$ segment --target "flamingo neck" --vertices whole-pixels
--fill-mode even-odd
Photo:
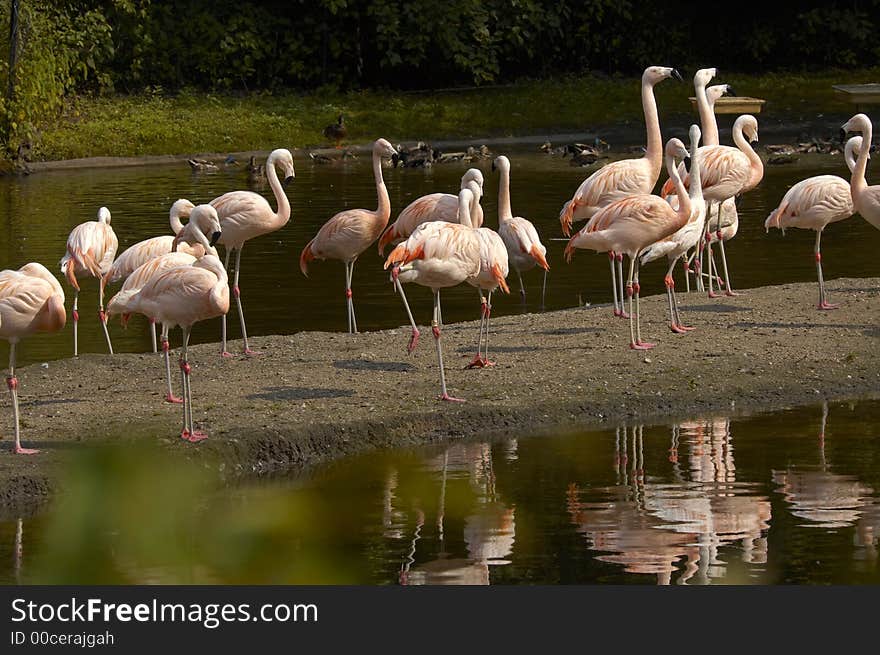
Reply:
[[[705,84],[695,85],[696,102],[700,119],[702,135],[702,142],[704,146],[711,145],[719,145],[720,141],[719,136],[716,117],[714,113],[714,109],[707,97]]]
[[[499,225],[503,222],[510,221],[513,217],[511,208],[510,193],[510,174],[508,166],[500,166],[500,176],[498,202],[498,209]]]
[[[750,164],[751,174],[750,179],[744,191],[754,188],[761,180],[763,176],[763,164],[760,158],[743,135],[741,126],[735,125],[733,132],[733,139],[735,144],[747,157]]]
[[[381,157],[378,152],[374,151],[372,157],[373,172],[376,185],[378,200],[378,205],[376,213],[377,220],[383,228],[388,222],[391,213],[390,200],[387,188],[384,182],[382,170]]]
[[[282,227],[287,224],[290,218],[291,207],[287,196],[278,177],[275,165],[275,159],[270,156],[266,163],[266,172],[268,183],[274,194],[278,208],[276,213],[274,222],[278,228]]]
[[[691,217],[691,201],[687,191],[678,172],[674,157],[667,154],[666,161],[667,169],[671,180],[672,179],[675,190],[678,197],[679,205],[677,213],[680,218],[683,218],[686,223]],[[691,187],[700,185],[692,183]]]
[[[185,228],[181,220],[179,212],[172,208],[169,218],[172,231],[176,236]]]
[[[689,199],[693,202],[698,202],[704,200],[701,184],[701,156],[699,152],[699,147],[693,147],[691,153],[691,160],[689,186]]]
[[[858,204],[859,198],[867,189],[866,170],[868,156],[872,141],[872,125],[869,120],[863,127],[862,136],[862,147],[852,173],[851,182],[851,193],[854,201]]]
[[[459,222],[461,225],[473,228],[476,227],[473,223],[471,213],[471,206],[474,199],[473,193],[468,189],[463,189],[459,194],[459,205],[458,214]]]
[[[663,148],[658,113],[653,84],[643,81],[641,92],[647,135],[647,147],[644,157],[650,161],[653,179],[655,183],[663,163]]]

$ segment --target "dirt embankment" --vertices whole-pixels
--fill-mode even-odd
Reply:
[[[839,311],[821,312],[815,309],[816,284],[792,284],[748,290],[740,297],[709,300],[703,294],[680,295],[684,320],[698,327],[688,335],[673,335],[666,326],[666,296],[643,299],[643,335],[658,346],[649,352],[629,351],[627,321],[613,318],[607,306],[492,319],[491,353],[498,366],[481,370],[463,370],[476,341],[476,322],[446,326],[443,333],[450,391],[468,400],[464,404],[439,403],[436,357],[430,329],[424,329],[418,351],[405,355],[409,327],[361,334],[309,333],[254,338],[252,345],[263,352],[261,357],[221,360],[213,343],[192,348],[194,415],[211,437],[198,445],[179,440],[181,407],[163,403],[163,371],[159,357],[152,354],[92,355],[19,369],[24,443],[44,450],[38,456],[12,456],[8,432],[0,445],[0,505],[6,513],[26,511],[57,492],[57,466],[71,450],[104,440],[157,439],[182,455],[213,463],[226,475],[244,475],[312,464],[364,450],[476,436],[576,429],[624,420],[695,416],[707,412],[733,412],[877,395],[880,390],[880,278],[838,280],[828,283],[831,300],[843,303]],[[7,425],[11,418],[8,397],[4,401]],[[232,342],[231,350],[240,352],[240,342]]]

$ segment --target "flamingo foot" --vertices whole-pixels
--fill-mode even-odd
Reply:
[[[817,310],[834,310],[840,307],[839,303],[835,304],[829,303],[826,300],[821,303],[817,304]]]
[[[671,323],[669,327],[671,331],[678,334],[682,334],[686,333],[687,330],[684,329],[684,327],[674,323]]]
[[[464,367],[465,369],[482,368],[486,365],[482,357],[478,354],[474,356],[472,361]]]
[[[224,358],[231,358],[235,356],[233,354],[225,350],[221,352],[221,357]]]
[[[683,331],[686,332],[692,331],[696,330],[696,328],[692,326],[687,326],[682,324],[678,324],[678,328]]]
[[[645,342],[630,343],[630,348],[634,350],[648,350],[654,348],[656,344]]]
[[[617,309],[615,309],[613,310],[613,314],[615,317],[619,317],[621,314],[621,310]]]
[[[183,431],[182,429],[181,435],[180,435],[183,440],[189,441],[191,436],[191,434],[188,430],[184,429]]]
[[[244,350],[244,354],[249,357],[260,356],[264,353],[257,351],[256,351],[248,347]]]
[[[447,393],[438,396],[438,400],[450,402],[457,402],[461,403],[466,400],[457,398],[451,396]]]
[[[407,345],[407,353],[410,354],[415,350],[418,344],[420,333],[418,330],[413,330],[409,341]]]
[[[708,297],[713,299],[716,298],[720,297],[720,294],[718,294],[713,291],[709,291],[707,295],[708,295]]]
[[[14,454],[26,455],[30,455],[39,453],[41,451],[38,449],[34,449],[26,448],[18,446],[13,449]]]
[[[619,318],[628,319],[630,318],[630,314],[622,310],[621,310],[619,314],[618,315]]]
[[[182,398],[175,396],[171,393],[167,393],[165,397],[165,402],[175,404],[181,404],[184,402]]]
[[[729,289],[725,291],[725,295],[733,297],[733,296],[737,296],[744,295],[740,293]]]
[[[208,434],[200,430],[195,430],[189,435],[188,440],[192,443],[196,443],[204,440],[208,438]]]

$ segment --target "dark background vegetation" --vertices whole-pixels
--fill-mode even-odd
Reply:
[[[0,0],[0,73],[2,137],[7,147],[15,137],[26,138],[29,127],[60,109],[66,96],[73,93],[173,93],[181,90],[249,92],[288,89],[430,88],[504,83],[526,78],[545,78],[571,73],[636,74],[647,64],[667,64],[688,69],[709,62],[729,72],[799,71],[873,64],[880,54],[880,0],[800,2],[795,10],[763,0],[744,0],[716,5],[669,0],[276,0],[265,2],[227,0],[19,0],[18,56],[14,84],[10,87],[10,16],[15,0]]]

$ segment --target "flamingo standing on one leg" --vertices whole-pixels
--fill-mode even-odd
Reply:
[[[437,350],[441,387],[440,401],[462,401],[448,394],[442,357],[440,317],[440,289],[454,286],[480,275],[481,263],[481,244],[476,230],[464,225],[444,222],[429,222],[419,226],[407,240],[395,247],[386,260],[384,267],[392,266],[391,276],[394,283],[401,290],[400,283],[412,282],[431,288],[434,294],[434,306],[432,329]],[[407,306],[410,322],[414,322]]]
[[[663,163],[663,147],[654,88],[656,84],[670,77],[682,81],[681,74],[671,67],[650,66],[643,72],[641,84],[641,95],[647,134],[647,147],[643,158],[620,160],[606,165],[588,177],[579,187],[572,198],[564,205],[559,217],[563,234],[568,237],[571,232],[571,225],[574,220],[589,219],[602,207],[630,195],[651,193],[658,179]],[[626,317],[623,304],[622,273],[622,253],[609,253],[614,301],[614,316]],[[618,306],[618,296],[617,275],[620,279],[620,297]],[[615,274],[615,259],[617,263],[617,274]]]
[[[418,198],[401,211],[397,218],[381,235],[378,246],[380,256],[384,254],[385,247],[390,244],[396,244],[408,238],[419,225],[426,222],[435,221],[458,222],[459,196],[446,193],[433,193]],[[474,196],[474,202],[470,209],[470,218],[473,227],[478,228],[482,226],[483,212],[479,203],[482,196],[484,179],[481,171],[476,168],[469,168],[461,178],[460,189],[465,189],[470,182],[476,182],[480,194]]]
[[[703,236],[706,213],[706,204],[703,198],[700,176],[699,156],[700,128],[693,124],[690,129],[691,169],[693,178],[689,191],[689,197],[691,209],[689,220],[682,228],[668,237],[652,245],[643,251],[640,258],[641,266],[665,255],[670,263],[664,279],[670,311],[670,329],[677,333],[684,333],[695,328],[683,325],[679,314],[677,300],[675,295],[673,271],[676,262],[692,248],[698,245]],[[676,203],[669,203],[675,208],[678,199],[676,195]]]
[[[667,143],[666,150],[667,168],[675,186],[679,200],[678,211],[674,210],[663,198],[649,194],[634,195],[609,204],[599,211],[582,230],[571,238],[565,249],[566,259],[570,261],[575,249],[580,248],[604,252],[612,251],[626,254],[631,258],[626,291],[630,307],[630,349],[647,350],[655,345],[641,341],[639,315],[639,289],[638,274],[635,270],[639,253],[649,246],[671,235],[683,227],[691,217],[690,200],[676,168],[675,158],[683,159],[688,153],[681,141],[674,138]],[[633,328],[633,295],[635,295],[635,332]]]
[[[518,275],[523,303],[526,295],[521,273],[538,266],[544,269],[544,281],[542,287],[541,307],[544,307],[546,287],[546,278],[549,267],[546,257],[546,248],[541,242],[537,231],[530,220],[517,216],[513,216],[510,195],[510,163],[508,157],[501,155],[493,161],[492,168],[500,173],[498,204],[499,233],[507,249],[510,263]]]
[[[772,226],[784,230],[789,227],[816,230],[816,238],[814,252],[819,288],[819,299],[817,310],[830,310],[838,308],[839,304],[831,304],[827,302],[824,279],[822,269],[820,243],[823,230],[829,224],[843,220],[853,215],[854,209],[850,186],[849,182],[835,175],[819,175],[802,180],[790,188],[781,201],[779,205],[768,217],[765,222],[767,233]],[[851,172],[855,167],[855,153],[859,153],[862,145],[862,137],[851,137],[845,145],[845,160]]]
[[[862,217],[875,227],[880,229],[880,185],[867,186],[866,171],[867,161],[870,157],[870,150],[872,142],[872,121],[864,114],[856,114],[843,127],[844,131],[861,133],[863,141],[855,167],[852,172],[851,181],[851,192],[854,208]]]
[[[71,232],[67,240],[66,253],[60,261],[61,270],[75,290],[72,310],[74,339],[74,357],[78,356],[78,297],[80,288],[76,275],[88,274],[100,280],[112,265],[118,245],[118,240],[110,224],[111,216],[109,209],[102,207],[98,210],[98,217],[96,221],[89,221],[76,226]],[[113,354],[103,302],[103,286],[99,292],[99,316],[105,336],[110,354]]]
[[[289,150],[281,148],[272,151],[266,161],[266,175],[279,210],[274,211],[264,197],[254,192],[242,190],[229,192],[214,199],[210,204],[217,210],[222,236],[219,241],[226,249],[225,264],[228,268],[231,253],[235,250],[235,268],[232,291],[235,299],[241,326],[245,355],[257,354],[249,347],[240,293],[239,280],[241,251],[245,242],[256,237],[279,230],[287,224],[290,218],[290,204],[276,170],[280,167],[285,185],[295,177],[293,158]],[[233,356],[227,351],[226,313],[222,317],[221,340],[221,355],[225,357]]]
[[[207,252],[211,254],[217,255],[214,245],[221,234],[219,222],[216,212],[199,212],[184,226],[181,222],[180,217],[190,217],[194,206],[189,200],[179,199],[172,206],[170,212],[170,222],[174,235],[158,236],[138,242],[127,248],[116,258],[108,271],[101,279],[102,293],[106,290],[106,285],[125,279],[146,262],[175,250],[175,240],[177,243],[176,250],[200,257]],[[150,318],[153,353],[157,351],[155,324]],[[211,235],[210,242],[205,235]]]
[[[52,274],[40,263],[29,263],[17,270],[0,270],[0,338],[6,339],[10,345],[7,384],[12,397],[14,424],[14,441],[13,452],[17,454],[34,454],[39,450],[23,448],[20,441],[18,390],[18,380],[15,375],[15,360],[16,346],[22,338],[38,332],[56,332],[62,329],[66,322],[65,299],[62,287]]]
[[[300,258],[300,267],[303,274],[308,278],[308,263],[316,259],[339,259],[345,264],[346,278],[345,294],[348,313],[348,333],[358,332],[357,327],[351,286],[355,261],[382,233],[387,225],[391,211],[389,195],[382,175],[382,159],[391,157],[397,152],[386,139],[379,139],[373,143],[372,154],[373,171],[378,197],[378,206],[376,210],[358,209],[345,210],[335,215],[324,224],[313,239],[303,249]]]
[[[720,205],[725,201],[753,189],[763,179],[763,162],[748,142],[758,140],[758,124],[754,116],[745,114],[738,117],[733,126],[733,138],[737,147],[721,146],[702,146],[700,154],[701,176],[704,197],[708,206],[706,224],[707,232],[712,230],[711,217],[713,203],[716,208],[715,231],[720,233]],[[673,183],[671,178],[664,185],[661,193],[665,196],[672,192]],[[713,275],[710,269],[709,274],[709,297],[717,297],[712,287]],[[732,289],[729,278],[725,280],[726,295],[736,295]],[[707,243],[710,266],[712,261],[711,240]],[[690,182],[690,175],[683,178],[686,189]],[[684,174],[683,164],[679,168],[679,173]]]
[[[207,438],[205,433],[195,429],[192,411],[192,397],[190,379],[191,368],[188,359],[187,349],[192,327],[197,322],[217,317],[227,313],[229,308],[229,287],[226,269],[216,256],[206,255],[191,265],[173,268],[149,279],[145,285],[128,299],[127,306],[131,311],[154,317],[163,324],[163,334],[167,335],[168,328],[178,325],[182,328],[183,337],[180,364],[182,378],[183,408],[183,427],[180,437],[193,443]]]

